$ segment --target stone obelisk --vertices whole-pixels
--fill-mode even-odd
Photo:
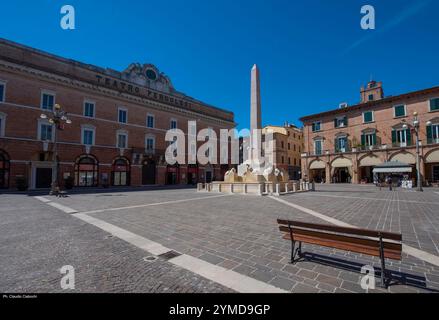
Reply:
[[[257,129],[261,129],[261,105],[260,94],[260,90],[259,69],[255,63],[251,71],[251,108],[250,113],[251,111],[250,120],[251,130]]]
[[[255,63],[251,71],[251,95],[250,99],[251,104],[250,117],[250,138],[251,136],[249,155],[250,165],[255,172],[259,171],[260,160],[261,138],[261,107],[260,92],[260,88],[259,69]]]

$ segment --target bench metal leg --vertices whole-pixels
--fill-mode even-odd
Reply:
[[[294,263],[295,261],[294,262],[295,258],[295,242],[296,241],[292,240],[291,245],[291,263]]]
[[[381,286],[386,289],[387,289],[386,278],[385,259],[384,254],[384,248],[382,238],[380,234],[380,250],[381,268]]]

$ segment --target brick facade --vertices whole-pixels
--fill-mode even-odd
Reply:
[[[413,123],[415,112],[419,121],[420,159],[420,166],[421,178],[424,184],[438,183],[439,177],[439,87],[436,87],[391,97],[383,97],[382,83],[370,82],[367,87],[361,89],[361,103],[354,106],[342,106],[338,109],[303,117],[305,148],[302,157],[302,170],[306,179],[329,183],[338,182],[369,183],[375,180],[372,171],[374,166],[389,161],[399,161],[412,166],[413,171],[409,175],[409,179],[416,180],[416,132]]]
[[[273,138],[276,143],[273,150],[274,154],[275,167],[284,169],[288,173],[291,180],[297,180],[301,178],[301,153],[303,150],[303,134],[302,130],[285,122],[285,126],[272,126],[270,125],[263,128],[263,134],[270,130],[273,132]]]
[[[87,179],[93,180],[91,185],[101,186],[107,178],[109,184],[133,185],[177,183],[182,184],[221,178],[228,167],[217,164],[193,166],[189,170],[187,164],[180,164],[177,169],[169,167],[164,159],[164,151],[169,144],[165,140],[166,131],[171,127],[171,120],[177,122],[177,128],[187,133],[187,121],[192,120],[197,122],[197,131],[203,128],[212,128],[219,135],[219,129],[229,129],[235,126],[233,113],[211,106],[189,97],[175,90],[169,79],[152,65],[133,64],[123,72],[88,65],[55,56],[5,40],[0,40],[0,89],[4,89],[0,97],[0,187],[15,188],[16,176],[23,176],[30,188],[47,187],[47,176],[53,172],[53,141],[43,141],[40,125],[46,122],[39,117],[43,112],[50,117],[52,111],[42,109],[44,92],[54,96],[53,104],[60,104],[73,123],[64,126],[64,130],[57,130],[57,142],[60,185],[64,183],[64,178],[80,174],[85,185]],[[82,134],[84,128],[92,128],[94,132],[94,143],[90,146],[85,146]],[[123,148],[117,145],[117,133],[127,133],[127,145]],[[96,181],[86,175],[93,159],[97,168]],[[94,104],[94,113],[92,117],[85,116],[85,102]],[[118,112],[120,108],[127,111],[127,120],[124,124],[119,121]],[[154,139],[154,147],[146,151],[146,137]],[[147,115],[154,117],[154,128],[147,127]],[[81,156],[88,158],[88,159],[80,163]],[[75,184],[79,185],[80,178],[76,177]],[[122,174],[114,173],[120,171],[127,172]]]

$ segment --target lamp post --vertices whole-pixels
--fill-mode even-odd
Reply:
[[[51,190],[50,193],[52,195],[56,193],[58,188],[58,174],[57,151],[57,142],[58,130],[63,130],[63,123],[71,124],[71,120],[67,118],[67,112],[64,111],[59,104],[55,104],[53,113],[50,118],[45,114],[41,114],[40,117],[42,119],[47,119],[50,124],[54,125],[55,129],[53,133],[53,168],[54,172],[52,176]]]
[[[413,122],[413,126],[415,130],[416,136],[416,160],[417,180],[417,191],[423,191],[422,184],[420,169],[420,150],[419,131],[420,123],[418,119],[418,113],[414,111],[413,115],[414,117]]]

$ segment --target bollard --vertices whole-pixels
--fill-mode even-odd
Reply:
[[[288,193],[289,189],[288,191],[288,183],[285,183],[285,193]]]
[[[315,191],[315,183],[313,180],[312,185],[312,191]]]
[[[276,195],[280,195],[280,185],[278,182],[276,185]]]
[[[246,194],[247,192],[247,184],[244,184],[243,187],[243,193]]]
[[[292,185],[293,187],[293,192],[296,192],[297,190],[297,186],[295,182],[294,181]]]
[[[230,192],[233,193],[234,191],[233,185],[234,186],[232,182],[230,185]]]
[[[259,187],[258,194],[261,195],[263,194],[264,184],[259,184],[258,189]]]

